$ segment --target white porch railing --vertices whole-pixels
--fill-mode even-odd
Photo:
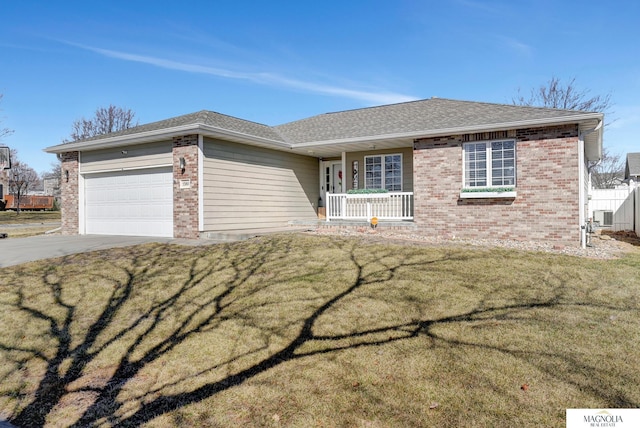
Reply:
[[[363,220],[370,221],[372,217],[376,217],[380,220],[413,220],[413,192],[394,192],[390,193],[356,194],[345,194],[347,193],[335,194],[327,193],[326,210],[326,215],[327,221],[340,219],[345,220]]]

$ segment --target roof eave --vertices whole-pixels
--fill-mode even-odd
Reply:
[[[598,161],[602,158],[603,152],[604,115],[599,113],[599,116],[587,121],[582,122],[579,129],[581,137],[584,142],[584,152],[587,161],[593,162]]]
[[[143,144],[190,134],[201,134],[206,136],[226,139],[239,140],[247,144],[251,144],[266,147],[271,147],[281,149],[290,149],[291,145],[285,142],[269,139],[200,123],[197,123],[169,128],[137,133],[103,138],[87,141],[83,141],[61,144],[45,148],[44,151],[50,153],[62,153],[76,151],[87,151],[127,146],[137,144]]]
[[[535,127],[545,125],[558,125],[572,123],[582,123],[595,120],[603,120],[603,115],[600,113],[585,113],[585,114],[563,117],[539,119],[534,119],[518,121],[487,124],[471,126],[464,126],[431,130],[413,131],[415,132],[389,134],[358,137],[298,143],[291,144],[294,149],[307,148],[354,143],[361,143],[366,142],[374,143],[378,141],[394,139],[403,139],[439,137],[451,135],[457,135],[470,133],[487,132],[501,130],[516,129],[526,127]],[[602,139],[602,131],[601,127],[599,131],[600,139],[600,146]]]
[[[282,150],[299,149],[309,149],[315,147],[330,146],[354,143],[374,143],[378,141],[394,139],[407,139],[424,138],[522,128],[573,123],[585,124],[584,140],[588,160],[599,160],[602,154],[602,126],[590,133],[587,128],[590,123],[601,123],[604,116],[600,113],[586,113],[571,116],[506,122],[418,131],[403,133],[377,135],[289,144],[290,143],[252,135],[200,123],[186,125],[131,134],[103,138],[87,141],[74,142],[48,147],[43,150],[49,153],[62,153],[74,151],[87,151],[126,146],[153,142],[178,136],[192,134],[200,134],[211,137],[226,139],[252,145]]]

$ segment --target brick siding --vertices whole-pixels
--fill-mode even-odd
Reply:
[[[415,221],[422,233],[445,237],[488,238],[524,240],[544,240],[576,245],[580,243],[579,210],[579,183],[578,130],[576,125],[521,129],[498,133],[472,134],[425,139],[414,142],[414,171]],[[495,139],[498,138],[516,138],[516,188],[517,194],[516,198],[463,199],[459,197],[463,182],[463,142]]]
[[[79,195],[78,152],[66,152],[61,155],[61,168],[62,170],[60,188],[61,192],[61,233],[64,235],[74,235],[79,233],[79,203],[78,199]],[[67,170],[68,172],[68,180],[67,177]]]
[[[173,138],[173,153],[174,203],[173,207],[174,233],[174,238],[185,238],[194,239],[199,237],[199,200],[198,189],[199,185],[198,180],[198,135],[189,135]],[[190,188],[180,188],[180,183],[184,180],[190,180]],[[185,159],[185,167],[184,172],[180,167],[180,157]]]

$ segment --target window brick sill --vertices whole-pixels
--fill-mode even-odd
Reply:
[[[460,192],[460,199],[485,198],[512,198],[512,199],[516,197],[517,193],[516,191],[504,192],[493,192],[487,191],[489,192]]]

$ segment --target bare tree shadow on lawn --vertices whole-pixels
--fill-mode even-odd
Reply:
[[[0,380],[36,376],[37,382],[26,381],[1,393],[17,402],[11,422],[20,427],[44,426],[49,416],[67,404],[77,427],[108,425],[137,426],[242,384],[260,374],[292,361],[348,349],[376,346],[422,336],[449,347],[489,349],[517,358],[607,400],[611,407],[637,407],[639,403],[605,385],[596,367],[589,367],[568,353],[523,351],[481,339],[471,341],[440,334],[439,328],[447,325],[482,326],[486,320],[515,319],[537,309],[590,304],[565,300],[562,285],[543,297],[527,297],[516,303],[493,305],[490,294],[471,309],[454,315],[397,322],[371,320],[368,326],[345,319],[336,332],[323,326],[324,320],[359,294],[382,300],[385,294],[371,291],[392,282],[405,269],[421,270],[426,275],[440,264],[469,261],[477,253],[442,249],[436,257],[425,257],[423,250],[377,246],[375,252],[361,248],[357,240],[305,238],[310,248],[293,247],[294,237],[277,237],[204,249],[151,245],[102,252],[99,263],[84,256],[71,256],[41,272],[41,276],[27,283],[20,268],[12,270],[12,277],[4,279],[2,311],[20,323],[14,338],[0,339],[0,350],[13,365]],[[546,363],[559,359],[569,368],[567,373],[558,373],[555,365]],[[326,246],[324,257],[318,257],[311,246]]]

